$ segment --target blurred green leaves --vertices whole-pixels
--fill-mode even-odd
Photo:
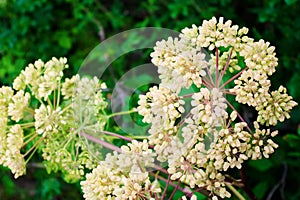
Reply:
[[[285,0],[285,3],[289,5],[296,3],[298,0]]]
[[[270,169],[273,165],[271,160],[267,159],[263,159],[259,160],[250,160],[249,163],[250,166],[262,172],[264,172]]]
[[[59,46],[67,50],[69,50],[70,49],[72,45],[72,41],[70,35],[69,37],[68,32],[64,31],[63,31],[56,33],[54,37],[55,37],[55,38],[58,42]]]
[[[11,178],[6,174],[4,174],[1,178],[1,182],[3,186],[3,189],[0,189],[1,193],[2,193],[9,197],[9,196],[13,196],[14,192],[16,187],[15,184]],[[0,196],[1,198],[1,194]]]
[[[60,182],[56,179],[54,178],[50,178],[45,180],[41,183],[41,187],[40,194],[41,198],[45,200],[53,200],[56,195],[60,195],[62,193],[61,188]]]
[[[253,188],[254,195],[255,194],[258,199],[263,199],[263,198],[265,195],[268,189],[269,185],[267,181],[263,181],[259,183]]]

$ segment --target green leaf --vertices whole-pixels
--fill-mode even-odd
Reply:
[[[142,83],[151,83],[153,81],[153,77],[149,76],[151,75],[145,74],[141,74],[141,75],[134,77],[129,78],[131,79],[125,80],[125,81],[124,85],[129,88],[134,89],[145,84]]]
[[[264,182],[262,182],[256,185],[253,189],[254,194],[255,194],[258,199],[263,199],[263,198],[268,190],[269,186],[268,182],[266,181]]]
[[[196,193],[195,195],[197,196],[197,200],[205,200],[208,198],[206,196],[200,193]]]
[[[1,181],[3,185],[4,191],[7,197],[12,196],[15,192],[16,187],[12,179],[6,174],[4,174],[4,175],[1,179]]]
[[[56,195],[62,194],[61,193],[60,184],[58,180],[55,178],[49,178],[44,180],[41,185],[41,195],[42,199],[54,199]]]
[[[291,96],[296,97],[300,97],[300,91],[298,85],[298,84],[300,81],[300,77],[298,73],[295,73],[287,84],[287,87],[289,92]]]
[[[288,134],[284,136],[284,139],[288,142],[289,146],[293,147],[296,148],[294,147],[299,147],[300,145],[300,137],[298,135],[292,134]]]
[[[249,163],[250,166],[258,170],[264,172],[262,171],[266,171],[269,170],[272,166],[273,165],[271,161],[268,159],[262,159],[260,160],[250,160]]]
[[[70,49],[72,45],[72,43],[71,38],[66,35],[64,35],[64,34],[60,36],[58,42],[60,46],[66,49]]]
[[[287,154],[289,155],[287,156],[295,157],[299,157],[300,159],[300,152],[291,152]]]

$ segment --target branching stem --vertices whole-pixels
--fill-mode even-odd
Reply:
[[[167,191],[168,186],[169,186],[171,174],[168,174],[168,178],[166,182],[166,185],[163,192],[161,200],[162,199],[164,199]]]
[[[227,59],[225,67],[223,69],[219,78],[219,83],[221,81],[229,65],[230,60],[232,55],[233,49],[233,47],[232,47],[229,54],[228,59]]]
[[[219,87],[222,88],[223,88],[231,82],[240,76],[244,71],[248,69],[248,67],[245,68],[238,73],[232,77],[221,86]]]
[[[137,110],[135,109],[131,109],[133,110],[124,111],[113,113],[107,116],[109,118],[116,116],[129,114],[137,112]]]
[[[117,134],[112,132],[106,131],[99,131],[97,132],[103,133],[107,135],[108,135],[122,139],[128,141],[132,141],[132,139],[122,135]]]
[[[80,136],[82,136],[88,139],[89,140],[99,144],[102,145],[102,146],[117,152],[121,153],[123,151],[118,147],[116,146],[104,141],[90,135],[85,133],[80,133]]]
[[[227,99],[225,99],[227,103],[231,108],[232,110],[236,111],[237,115],[241,121],[246,123],[247,124],[246,128],[248,129],[251,134],[252,132],[252,131],[245,120],[243,118],[239,113]]]
[[[219,80],[218,81],[219,73],[219,66],[218,62],[219,58],[219,54],[218,47],[216,47],[216,86],[220,85],[218,84]]]

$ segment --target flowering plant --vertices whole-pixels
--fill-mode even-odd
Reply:
[[[89,152],[84,142],[80,138],[80,133],[83,131],[90,133],[96,132],[103,129],[107,118],[104,111],[107,104],[102,96],[101,89],[107,87],[97,79],[81,78],[77,75],[62,82],[63,74],[63,70],[68,67],[66,58],[54,59],[45,63],[39,60],[25,68],[17,78],[13,81],[13,89],[6,86],[0,87],[0,93],[1,119],[0,117],[1,128],[0,135],[1,139],[0,158],[0,163],[5,166],[9,167],[16,178],[25,173],[26,165],[30,159],[37,150],[41,151],[45,166],[48,172],[60,170],[67,181],[76,181],[83,177],[85,168],[91,169],[95,167],[96,163]],[[79,107],[81,109],[73,109]]]
[[[269,128],[287,119],[292,108],[298,104],[287,93],[286,87],[280,86],[278,90],[272,91],[270,78],[278,64],[273,46],[263,40],[255,41],[247,36],[248,28],[240,28],[229,21],[213,18],[198,27],[194,25],[190,28],[184,28],[178,38],[170,38],[157,42],[151,55],[153,64],[157,66],[161,83],[151,88],[148,93],[140,96],[137,109],[127,113],[136,111],[143,116],[143,121],[152,124],[147,139],[140,141],[106,130],[109,117],[125,113],[107,114],[107,102],[103,95],[106,85],[97,78],[82,77],[76,75],[69,79],[63,79],[63,70],[68,67],[65,58],[53,59],[45,63],[39,60],[22,71],[13,84],[13,88],[4,86],[0,88],[0,105],[2,111],[0,117],[0,164],[9,167],[16,177],[25,174],[26,165],[37,149],[41,154],[48,172],[60,170],[67,181],[72,182],[84,179],[81,184],[85,199],[166,199],[168,185],[175,186],[168,198],[172,199],[176,191],[180,190],[185,194],[181,199],[197,199],[197,194],[202,193],[213,199],[229,197],[234,193],[239,199],[244,199],[234,186],[245,188],[244,182],[230,176],[229,169],[241,169],[244,162],[250,159],[254,160],[268,157],[279,146],[271,139],[279,133]],[[239,104],[243,104],[254,108],[257,112],[257,119],[252,123],[243,118],[234,107]],[[108,142],[107,135],[128,141],[126,145],[119,147]],[[102,158],[100,154],[95,156],[92,152],[99,152],[99,148],[108,148],[114,151]],[[194,92],[186,94],[191,88]],[[92,170],[90,173],[85,174],[86,170]],[[161,186],[161,181],[165,182],[165,186]],[[245,190],[251,198],[251,192]],[[91,144],[87,140],[95,142]]]

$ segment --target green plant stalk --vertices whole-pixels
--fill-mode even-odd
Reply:
[[[239,200],[246,200],[235,188],[230,184],[232,183],[225,183],[226,187],[228,187]]]
[[[110,118],[116,116],[129,114],[137,112],[137,110],[136,109],[132,109],[134,110],[124,111],[113,113],[107,116],[107,118]]]

